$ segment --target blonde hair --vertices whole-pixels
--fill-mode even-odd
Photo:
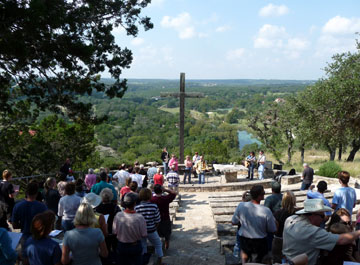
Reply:
[[[296,202],[296,198],[293,192],[291,191],[286,191],[283,196],[281,204],[282,208],[287,210],[289,212],[287,213],[293,214],[295,211]]]
[[[46,193],[50,190],[52,184],[56,182],[56,179],[53,177],[48,177],[44,185],[44,189]]]
[[[87,226],[93,226],[97,221],[92,207],[87,203],[81,203],[76,213],[74,220],[74,225],[76,226],[80,225]]]
[[[110,188],[105,188],[100,192],[100,196],[103,202],[107,202],[105,203],[112,201],[113,198],[113,194]]]

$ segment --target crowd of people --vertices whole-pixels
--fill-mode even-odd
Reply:
[[[297,209],[296,197],[292,191],[281,192],[281,185],[277,182],[272,182],[272,194],[266,197],[264,205],[259,204],[265,198],[265,192],[262,185],[254,185],[249,192],[245,192],[242,201],[236,209],[232,219],[233,225],[239,226],[233,255],[240,256],[243,264],[250,261],[258,263],[268,263],[265,259],[270,257],[272,263],[284,263],[289,262],[299,255],[306,254],[308,258],[308,265],[322,264],[327,265],[342,265],[344,261],[360,262],[359,248],[360,226],[360,214],[357,214],[356,222],[352,222],[351,218],[356,202],[356,193],[354,189],[348,186],[350,175],[347,171],[338,172],[338,180],[341,187],[335,191],[331,204],[325,197],[324,193],[327,189],[327,184],[324,180],[317,182],[317,191],[314,191],[313,178],[313,171],[304,163],[303,182],[302,190],[307,188],[306,198],[303,209]]]
[[[24,264],[48,265],[55,264],[91,265],[110,264],[146,264],[145,260],[151,256],[147,252],[147,241],[151,242],[155,249],[158,264],[162,264],[163,248],[168,249],[170,245],[171,225],[169,210],[169,206],[178,193],[179,177],[175,163],[171,164],[169,171],[165,176],[154,162],[148,169],[136,162],[131,166],[122,164],[113,176],[108,170],[101,168],[97,175],[93,169],[89,169],[84,178],[75,178],[71,169],[70,159],[67,159],[57,177],[48,177],[43,186],[35,180],[30,181],[26,187],[25,199],[16,199],[17,192],[12,183],[12,175],[9,170],[5,170],[2,175],[3,179],[0,183],[0,264],[8,265],[20,261]],[[20,241],[16,251],[11,248],[9,232],[13,229],[19,229],[22,233]],[[50,234],[55,228],[64,232],[57,236],[58,241],[51,239]],[[164,247],[161,239],[164,238]]]

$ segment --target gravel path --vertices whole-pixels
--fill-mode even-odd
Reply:
[[[165,253],[164,262],[171,265],[179,264],[183,265],[188,264],[204,265],[219,264],[225,264],[224,256],[220,254],[219,243],[217,240],[215,224],[212,215],[210,207],[208,203],[208,193],[181,193],[181,206],[174,222],[172,236],[170,242],[170,247]]]

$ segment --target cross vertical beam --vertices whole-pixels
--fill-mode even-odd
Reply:
[[[179,121],[180,119],[179,130],[179,143],[180,151],[179,149],[180,155],[180,163],[183,163],[184,159],[184,128],[185,104],[185,73],[180,73],[180,113]]]

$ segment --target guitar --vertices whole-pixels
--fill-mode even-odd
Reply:
[[[245,167],[249,168],[251,164],[251,162],[247,160],[245,160],[244,165]]]

